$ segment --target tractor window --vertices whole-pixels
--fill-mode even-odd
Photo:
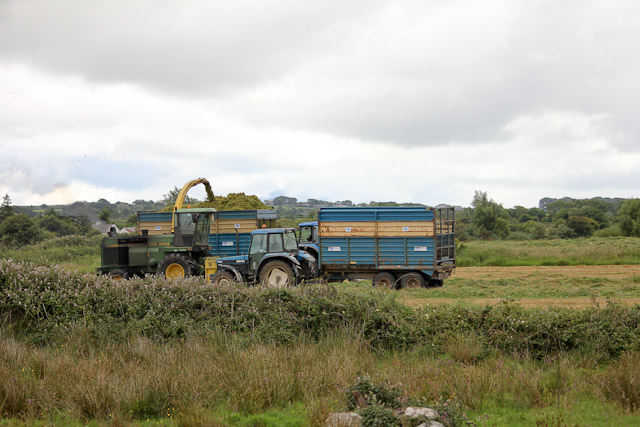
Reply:
[[[198,216],[195,237],[195,244],[208,244],[209,226],[209,222],[207,216],[211,214],[205,213],[200,213]]]
[[[269,251],[270,253],[279,252],[283,252],[283,247],[282,234],[270,234],[269,237]]]
[[[263,257],[266,253],[267,245],[267,234],[256,234],[253,235],[249,252],[249,267],[251,271],[256,271]]]
[[[182,213],[178,215],[178,227],[182,234],[193,234],[195,226],[194,219],[194,215],[187,213]]]
[[[296,252],[297,250],[297,243],[294,232],[286,232],[284,235],[284,246],[286,251],[289,252]]]
[[[304,227],[300,227],[300,241],[303,242],[309,242],[313,241],[312,231],[312,227],[310,226],[302,226]]]

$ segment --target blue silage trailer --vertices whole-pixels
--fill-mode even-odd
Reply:
[[[393,288],[431,286],[441,286],[445,278],[449,277],[455,268],[455,210],[451,207],[433,209],[424,207],[329,207],[320,209],[318,217],[318,227],[319,267],[327,280],[361,279],[372,279],[374,285],[388,286]]]

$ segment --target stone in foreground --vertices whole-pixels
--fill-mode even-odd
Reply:
[[[326,419],[324,423],[325,427],[343,427],[360,426],[361,424],[362,417],[358,414],[354,412],[343,412],[341,413],[333,413]]]
[[[422,407],[407,407],[404,412],[404,416],[410,418],[414,418],[425,417],[431,420],[439,418],[439,414],[434,410],[430,408]]]

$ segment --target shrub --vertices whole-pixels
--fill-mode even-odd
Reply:
[[[398,417],[394,415],[392,411],[386,407],[376,405],[368,406],[359,411],[359,413],[362,417],[361,425],[365,427],[383,427],[396,426],[400,425],[400,421]]]
[[[43,232],[37,226],[33,220],[26,215],[22,214],[17,214],[6,218],[0,225],[0,241],[5,244],[14,247],[28,245],[42,240],[43,236]]]
[[[377,384],[373,383],[368,375],[358,376],[355,383],[348,388],[346,393],[347,395],[348,409],[352,410],[360,405],[356,396],[356,391],[363,398],[367,405],[371,405],[388,408],[396,408],[400,406],[399,399],[402,394],[399,389],[391,386],[387,383]]]

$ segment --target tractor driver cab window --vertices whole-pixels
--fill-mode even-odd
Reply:
[[[178,216],[178,227],[182,234],[193,234],[195,227],[195,225],[197,214],[193,213],[183,213]]]
[[[312,241],[312,228],[309,226],[304,226],[300,228],[300,240],[304,242],[308,242]]]
[[[283,252],[282,234],[272,234],[270,235],[269,236],[269,252],[272,253]]]

